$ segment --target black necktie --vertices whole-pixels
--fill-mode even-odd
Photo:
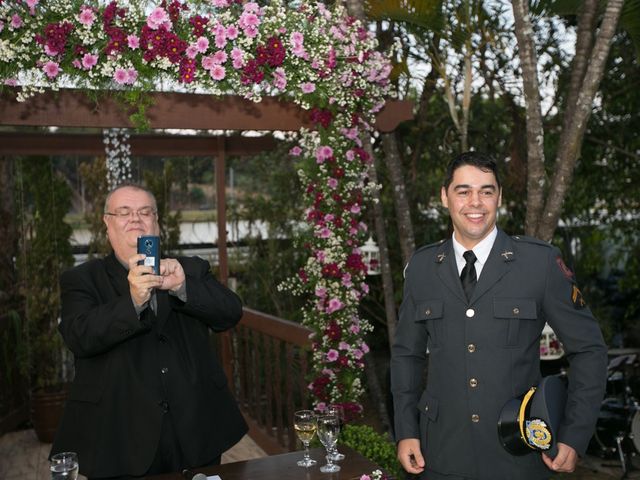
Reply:
[[[461,273],[460,278],[462,283],[463,289],[468,300],[470,300],[472,294],[474,289],[477,282],[476,270],[474,264],[477,259],[475,255],[472,250],[469,250],[464,252],[463,256],[466,261],[466,263]]]

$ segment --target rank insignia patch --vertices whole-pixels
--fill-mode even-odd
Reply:
[[[534,447],[543,450],[548,450],[551,445],[551,433],[546,424],[542,419],[533,419],[526,421],[526,431],[527,441]]]
[[[586,307],[586,303],[580,291],[576,285],[574,284],[572,287],[571,299],[573,304],[576,309],[582,309]]]
[[[560,269],[563,274],[569,281],[573,281],[574,279],[574,275],[572,271],[566,265],[561,257],[556,257],[556,261]]]

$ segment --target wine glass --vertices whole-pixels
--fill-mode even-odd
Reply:
[[[51,458],[50,470],[51,474],[51,480],[76,480],[78,475],[79,466],[76,452],[63,452],[53,455]]]
[[[324,413],[331,415],[335,415],[338,417],[340,425],[340,429],[342,429],[345,423],[345,414],[343,406],[338,404],[329,404]],[[337,451],[337,443],[329,454],[331,457],[332,461],[340,461],[345,459],[345,455]]]
[[[316,464],[318,462],[309,456],[309,444],[315,433],[317,428],[316,414],[310,410],[301,410],[294,413],[294,428],[297,435],[301,442],[303,443],[305,450],[303,459],[297,462],[297,465],[307,468]]]
[[[320,471],[324,473],[332,473],[340,471],[340,466],[334,464],[331,454],[332,451],[335,447],[340,430],[340,421],[338,416],[325,414],[318,417],[317,420],[317,428],[319,440],[324,446],[327,452],[326,461],[327,459],[327,465],[321,466]]]

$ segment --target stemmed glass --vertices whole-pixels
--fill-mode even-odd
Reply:
[[[341,430],[345,423],[345,414],[343,406],[338,404],[330,404],[326,409],[324,413],[330,415],[334,415],[338,417]],[[337,451],[337,443],[329,454],[332,461],[340,461],[345,459],[345,455]]]
[[[309,444],[315,434],[317,427],[317,422],[315,413],[310,410],[301,410],[294,413],[294,428],[297,435],[301,442],[303,443],[305,450],[303,459],[297,462],[297,466],[305,467],[307,468],[316,464],[318,462],[309,456]]]
[[[326,461],[327,459],[327,465],[321,466],[320,471],[324,473],[332,473],[340,471],[340,466],[334,464],[331,454],[332,450],[335,448],[340,430],[340,421],[337,415],[330,415],[322,415],[317,418],[317,422],[318,436],[320,441],[324,446],[327,452]]]
[[[51,480],[76,480],[78,475],[79,466],[78,463],[77,454],[73,452],[64,452],[56,454],[51,457],[50,471],[51,471]]]

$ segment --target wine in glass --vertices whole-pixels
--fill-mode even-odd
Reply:
[[[345,415],[343,406],[338,404],[329,404],[324,413],[331,415],[335,415],[338,417],[340,425],[340,429],[344,428],[345,420]],[[339,452],[336,445],[329,454],[331,457],[332,461],[340,461],[345,459],[345,455]]]
[[[79,466],[76,452],[64,452],[53,455],[51,458],[50,470],[51,474],[51,480],[76,480],[78,475]]]
[[[340,421],[338,416],[325,414],[318,417],[317,420],[317,427],[318,437],[320,441],[324,446],[327,452],[327,465],[321,466],[320,471],[324,473],[332,473],[340,471],[340,466],[334,464],[331,455],[332,450],[335,448],[340,430]]]
[[[301,442],[303,443],[305,450],[303,459],[297,462],[297,465],[307,468],[316,464],[318,462],[309,456],[309,444],[315,434],[317,427],[316,416],[314,412],[310,410],[301,410],[294,413],[294,428],[297,435]]]

